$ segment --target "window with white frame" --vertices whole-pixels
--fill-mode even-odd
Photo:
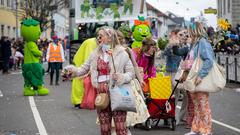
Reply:
[[[221,17],[221,2],[222,1],[218,0],[217,5],[218,3],[218,8],[217,6],[218,10],[218,17]]]
[[[223,1],[220,0],[220,6],[221,14],[220,14],[222,18],[223,14]]]
[[[4,25],[1,25],[1,36],[4,36]]]
[[[223,15],[226,15],[226,0],[223,0]]]
[[[3,36],[1,30],[0,31],[0,40],[2,36]],[[1,29],[1,24],[0,27]]]
[[[12,0],[11,3],[11,5],[12,9],[16,9],[16,0]]]
[[[21,1],[20,3],[20,7],[24,7],[26,3],[25,1]]]
[[[13,35],[14,35],[15,35],[16,31],[16,27],[13,27]],[[12,36],[14,37],[15,37],[15,36]]]
[[[11,0],[7,0],[7,7],[11,7]]]
[[[10,34],[11,30],[10,26],[7,27],[7,33],[9,38],[11,36],[11,32]]]
[[[228,0],[228,13],[232,12],[231,11],[231,0]]]
[[[1,5],[4,5],[4,0],[1,0]]]

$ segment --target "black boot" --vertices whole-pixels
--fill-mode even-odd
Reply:
[[[52,70],[50,73],[50,85],[53,85],[53,78],[54,72]]]
[[[55,84],[57,87],[59,84],[57,80]]]
[[[56,78],[55,82],[56,80],[55,85],[59,85],[58,81],[59,83],[59,69],[57,69],[56,72]]]

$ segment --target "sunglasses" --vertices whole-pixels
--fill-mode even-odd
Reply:
[[[190,35],[183,34],[179,34],[180,37],[183,37],[184,36],[188,38],[189,36]]]

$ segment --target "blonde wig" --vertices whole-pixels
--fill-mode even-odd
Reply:
[[[100,27],[97,32],[97,33],[101,30],[103,30],[107,37],[108,37],[109,41],[110,44],[112,49],[113,49],[118,45],[120,45],[120,43],[118,39],[118,37],[116,32],[113,28],[106,26],[102,26],[104,27]]]
[[[206,32],[204,28],[202,23],[198,22],[194,22],[189,28],[189,34],[190,36],[193,40],[193,44],[194,44],[203,37],[205,37],[206,33]]]
[[[120,30],[116,30],[116,31],[118,37],[119,43],[125,47],[127,47],[125,38],[123,34]]]

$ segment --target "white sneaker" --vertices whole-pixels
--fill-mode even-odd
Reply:
[[[190,132],[183,135],[200,135],[197,133],[192,131]]]

